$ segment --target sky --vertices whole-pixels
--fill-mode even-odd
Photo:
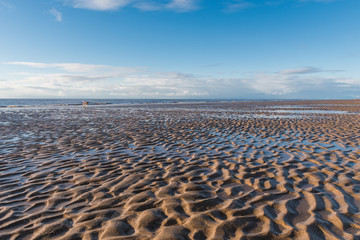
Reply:
[[[157,0],[0,0],[0,98],[64,98],[175,99],[347,99],[360,98],[360,0]]]

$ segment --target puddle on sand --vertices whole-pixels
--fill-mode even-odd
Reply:
[[[210,118],[230,119],[233,120],[246,118],[265,119],[292,119],[301,118],[301,116],[297,115],[271,115],[259,114],[255,112],[252,114],[247,114],[249,113],[243,114],[220,114],[222,113],[216,114],[211,114],[207,113],[205,114],[201,114],[201,117]]]
[[[298,105],[281,105],[279,106],[269,106],[265,108],[276,109],[295,109],[310,108],[316,108],[312,106]]]
[[[350,113],[346,111],[327,110],[287,110],[281,109],[279,110],[267,110],[267,112],[283,113],[300,114],[353,114],[355,113]]]

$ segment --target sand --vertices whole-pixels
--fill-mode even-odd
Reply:
[[[265,102],[233,103],[153,104],[126,106],[48,107],[0,109],[0,239],[234,239],[360,239],[360,101]]]

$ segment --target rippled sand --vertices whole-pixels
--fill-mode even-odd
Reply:
[[[360,239],[360,101],[321,101],[315,102],[263,102],[241,103],[163,104],[123,106],[53,107],[13,109],[0,109],[0,239],[351,239]]]

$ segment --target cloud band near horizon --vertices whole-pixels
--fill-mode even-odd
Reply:
[[[334,96],[342,91],[347,93],[352,92],[355,98],[360,86],[360,80],[334,76],[340,72],[332,70],[325,70],[314,67],[307,67],[270,72],[259,72],[251,74],[243,74],[234,77],[204,76],[190,73],[153,71],[143,67],[129,67],[74,63],[50,63],[28,62],[7,62],[6,65],[11,65],[22,70],[12,74],[12,78],[5,81],[0,81],[0,92],[2,96],[27,97],[41,96],[48,97],[79,97],[92,98],[96,97],[129,98],[236,98],[308,98],[307,92],[313,92],[320,89],[326,89]]]

